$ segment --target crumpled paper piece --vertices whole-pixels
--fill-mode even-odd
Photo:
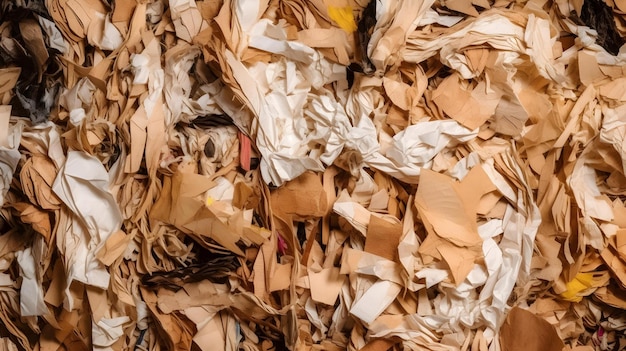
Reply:
[[[364,160],[368,165],[404,181],[414,183],[418,181],[422,169],[432,167],[434,157],[447,147],[452,147],[456,144],[469,141],[476,137],[478,131],[465,128],[454,121],[423,121],[408,127],[393,137],[393,142],[389,148],[379,153],[374,153]]]
[[[21,124],[10,125],[10,119],[11,107],[2,105],[0,108],[0,131],[0,170],[2,170],[2,181],[0,184],[0,204],[4,204],[6,195],[9,190],[13,175],[17,168],[21,155],[18,149],[21,137]]]
[[[98,159],[78,151],[69,151],[66,161],[54,182],[52,189],[72,213],[67,215],[70,231],[60,233],[60,239],[62,249],[66,254],[65,268],[67,276],[66,288],[67,290],[74,279],[103,289],[108,288],[110,275],[105,266],[96,259],[96,253],[109,237],[121,228],[122,220],[119,208],[109,189],[110,180],[109,175]],[[67,308],[72,308],[72,297],[66,289]]]
[[[17,253],[17,260],[20,267],[21,274],[23,278],[21,288],[20,305],[21,315],[26,317],[31,316],[38,316],[46,314],[48,310],[44,300],[43,288],[41,284],[40,272],[35,261],[35,254],[30,247]],[[42,247],[39,245],[36,249]]]

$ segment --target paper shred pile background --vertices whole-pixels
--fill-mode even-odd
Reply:
[[[0,350],[383,350],[558,351],[626,350],[626,48],[626,3],[622,0],[249,0],[0,0]]]

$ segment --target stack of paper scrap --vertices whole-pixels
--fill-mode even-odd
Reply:
[[[356,350],[581,351],[626,349],[626,51],[626,1],[617,0],[1,0],[0,13],[0,350]]]

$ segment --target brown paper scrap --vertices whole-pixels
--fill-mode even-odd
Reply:
[[[500,330],[500,342],[503,351],[521,351],[526,350],[549,351],[562,351],[565,345],[558,335],[554,327],[544,319],[518,307],[514,307],[509,313],[506,320]]]
[[[368,252],[388,259],[392,261],[398,261],[398,249],[397,249],[402,233],[402,224],[398,222],[397,223],[393,223],[388,220],[375,216],[371,216],[367,231],[366,241],[364,250]]]

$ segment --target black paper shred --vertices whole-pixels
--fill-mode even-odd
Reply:
[[[376,0],[371,0],[362,13],[359,21],[357,27],[358,50],[360,55],[360,63],[359,61],[360,70],[352,69],[354,71],[359,71],[366,74],[372,74],[375,70],[375,69],[367,54],[367,48],[376,23]]]
[[[43,1],[13,0],[2,0],[0,4],[0,21],[3,29],[0,35],[0,68],[13,67],[21,67],[20,76],[15,88],[15,97],[11,100],[12,112],[15,116],[29,117],[33,123],[41,123],[48,120],[52,108],[56,106],[63,76],[57,58],[58,51],[47,47],[48,57],[42,68],[34,56],[29,50],[20,33],[20,21],[37,21],[38,15],[47,19],[51,19]],[[42,35],[46,35],[42,28]]]
[[[613,55],[617,55],[621,46],[625,43],[625,41],[618,32],[613,16],[613,10],[605,3],[601,0],[585,0],[582,7],[580,19],[589,27],[596,30],[598,34],[597,43],[605,49],[605,50]]]
[[[158,272],[144,275],[141,280],[143,285],[149,288],[154,289],[161,287],[175,291],[178,291],[184,284],[189,283],[196,282],[207,279],[215,283],[225,283],[229,276],[239,267],[239,263],[235,257],[231,255],[219,256],[212,258],[205,262],[199,263],[168,272]]]

